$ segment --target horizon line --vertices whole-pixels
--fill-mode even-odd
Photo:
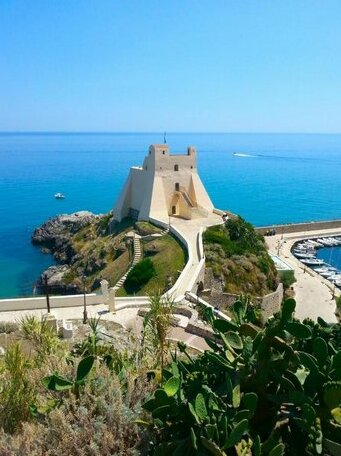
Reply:
[[[123,130],[124,131],[107,130],[56,130],[0,130],[0,135],[13,135],[17,134],[20,135],[31,134],[31,135],[38,134],[44,135],[62,134],[67,135],[76,134],[83,135],[90,134],[88,135],[105,134],[109,135],[114,134],[141,134],[145,135],[152,134],[164,134],[165,131],[143,131]],[[241,134],[255,135],[259,134],[262,135],[266,134],[281,135],[340,135],[341,132],[305,132],[299,131],[295,132],[281,131],[212,131],[166,131],[167,135],[182,134],[206,134],[210,135],[221,134],[221,135],[226,134],[236,135]]]

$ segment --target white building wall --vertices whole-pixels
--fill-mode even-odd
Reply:
[[[172,206],[176,200],[177,214],[187,218],[191,218],[198,215],[199,211],[194,211],[192,206],[197,206],[209,212],[213,212],[213,205],[203,185],[197,172],[196,151],[193,147],[188,148],[187,154],[170,155],[168,145],[150,145],[149,153],[144,160],[142,168],[133,167],[122,192],[116,204],[114,211],[115,218],[120,221],[124,216],[128,215],[129,208],[139,211],[139,220],[147,220],[151,217],[166,220],[172,213]],[[176,184],[179,184],[180,194],[176,192]]]

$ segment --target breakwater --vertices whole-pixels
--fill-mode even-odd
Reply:
[[[276,234],[304,233],[305,232],[332,229],[336,230],[341,229],[341,218],[336,220],[320,221],[316,221],[297,223],[277,225],[272,225],[254,228],[261,234],[264,235],[270,230],[275,230]]]

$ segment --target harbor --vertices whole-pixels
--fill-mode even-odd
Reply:
[[[341,236],[332,236],[328,237],[316,237],[297,242],[293,245],[292,254],[303,264],[311,268],[320,275],[328,280],[333,285],[341,289],[341,271],[331,263],[317,257],[318,250],[322,248],[327,248],[331,250],[330,257],[331,258],[333,248],[341,246]]]
[[[275,235],[265,237],[270,253],[278,257],[294,269],[296,282],[292,285],[297,305],[296,308],[295,316],[301,320],[308,318],[316,321],[319,316],[329,323],[333,323],[338,322],[335,313],[336,309],[335,302],[335,298],[341,294],[340,288],[332,281],[320,274],[316,269],[329,268],[334,268],[323,261],[324,262],[315,265],[303,263],[301,260],[307,260],[311,263],[319,260],[316,255],[317,248],[322,249],[325,245],[318,246],[308,241],[319,242],[314,239],[332,238],[334,240],[341,238],[341,224],[332,228],[313,230],[315,224],[306,224],[304,232],[299,230],[284,234],[277,231]],[[307,254],[312,256],[306,259],[295,256],[294,251],[301,255]],[[340,248],[335,244],[334,246],[331,245],[327,248]],[[337,277],[338,271],[332,271]]]

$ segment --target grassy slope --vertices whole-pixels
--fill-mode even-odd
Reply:
[[[70,271],[63,280],[66,282],[71,282],[79,277],[84,272],[86,276],[86,282],[88,290],[96,290],[95,281],[104,278],[108,280],[110,287],[114,285],[129,267],[129,255],[127,251],[123,252],[119,256],[116,250],[119,245],[123,243],[125,234],[133,228],[132,220],[126,219],[116,227],[116,232],[112,235],[101,235],[100,232],[103,224],[103,220],[86,226],[71,237],[71,245],[78,258],[72,266]],[[91,260],[95,261],[97,260],[105,262],[103,267],[99,270],[90,272],[86,267]]]
[[[70,273],[65,277],[65,281],[71,282],[77,279],[84,270],[86,274],[86,281],[88,289],[97,290],[96,281],[100,280],[104,278],[108,281],[110,286],[114,286],[120,278],[128,269],[130,265],[128,250],[118,255],[116,248],[125,243],[125,237],[126,233],[136,228],[141,235],[160,233],[160,229],[153,225],[147,222],[137,222],[134,226],[134,222],[130,219],[125,219],[116,227],[114,235],[105,235],[101,234],[106,216],[98,222],[91,224],[83,228],[71,237],[71,242],[72,246],[79,258],[72,266]],[[142,245],[143,249],[149,247],[153,244],[157,253],[151,257],[156,270],[156,275],[139,291],[139,295],[147,294],[157,290],[164,290],[167,285],[169,276],[174,284],[178,275],[178,271],[183,269],[185,262],[185,253],[180,244],[171,235],[166,235],[161,238],[150,241],[143,241]],[[87,271],[87,266],[89,262],[93,262],[98,260],[104,262],[104,266],[99,270],[91,272]],[[125,296],[126,292],[123,288],[118,291],[118,295]]]
[[[150,294],[159,290],[163,291],[167,288],[168,278],[172,278],[172,283],[175,283],[180,271],[182,270],[185,264],[185,253],[179,242],[169,235],[166,235],[161,238],[151,241],[142,243],[144,248],[148,247],[148,245],[153,244],[158,252],[154,255],[150,257],[154,265],[157,274],[143,287],[139,291],[137,294],[141,296]],[[117,293],[118,296],[127,296],[126,290],[122,287]]]

